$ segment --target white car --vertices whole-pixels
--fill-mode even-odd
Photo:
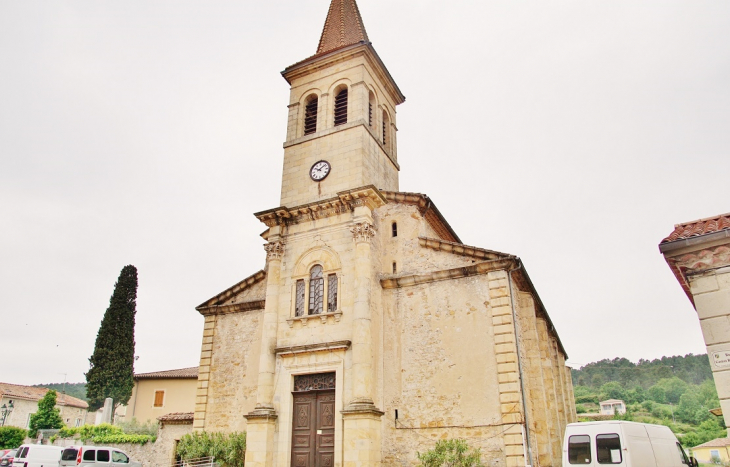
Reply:
[[[116,448],[104,446],[67,446],[63,451],[59,465],[61,467],[142,467],[142,464],[131,460],[127,454]]]

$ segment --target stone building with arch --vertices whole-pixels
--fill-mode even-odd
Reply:
[[[399,191],[396,110],[406,99],[369,41],[355,0],[332,0],[316,54],[282,71],[291,89],[279,206],[254,214],[265,226],[266,266],[196,308],[205,317],[194,423],[195,430],[247,431],[246,466],[348,466],[409,465],[416,462],[416,452],[430,449],[438,439],[461,437],[481,449],[484,463],[503,466],[560,465],[562,434],[566,424],[575,420],[572,386],[565,349],[519,257],[463,244],[431,199],[427,195]]]

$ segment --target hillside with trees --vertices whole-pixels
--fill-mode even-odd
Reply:
[[[691,447],[727,434],[722,418],[712,415],[709,411],[720,406],[707,354],[683,356],[665,357],[653,360],[641,360],[636,364],[624,358],[606,359],[572,370],[576,404],[579,420],[581,414],[599,413],[599,400],[622,399],[627,405],[627,413],[616,418],[647,423],[662,424],[668,426],[675,432],[685,445]]]
[[[43,384],[33,385],[33,387],[38,387],[50,389],[55,390],[59,395],[63,394],[80,399],[87,402],[86,393],[86,383],[49,383],[47,384]]]

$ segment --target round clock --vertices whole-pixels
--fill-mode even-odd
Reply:
[[[315,181],[320,181],[327,177],[330,172],[331,168],[330,164],[326,161],[322,160],[317,162],[311,167],[310,172],[310,177]]]

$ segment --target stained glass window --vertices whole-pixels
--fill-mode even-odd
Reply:
[[[295,316],[301,316],[304,314],[305,302],[305,284],[303,279],[301,279],[296,281],[296,295]]]
[[[309,315],[319,314],[323,312],[323,302],[324,286],[323,269],[321,265],[316,265],[310,270],[309,303]]]
[[[327,312],[333,312],[337,311],[337,294],[338,290],[337,275],[335,274],[328,274],[328,289]]]

